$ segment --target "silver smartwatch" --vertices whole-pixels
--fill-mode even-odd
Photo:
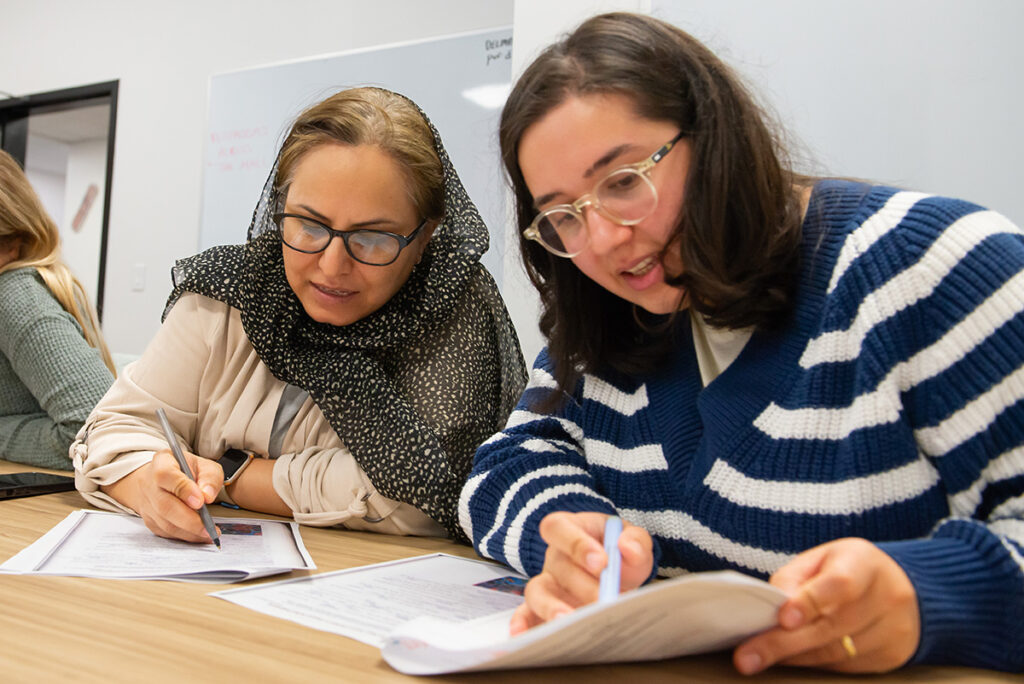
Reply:
[[[224,486],[232,484],[240,475],[253,459],[256,455],[252,452],[247,450],[232,448],[228,448],[217,462],[221,465],[224,473]]]

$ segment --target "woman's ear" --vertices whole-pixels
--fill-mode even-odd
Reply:
[[[12,262],[20,258],[20,252],[22,243],[22,239],[19,235],[6,238],[0,238],[0,267]]]
[[[423,230],[424,234],[424,244],[428,243],[432,237],[436,229],[442,221],[438,219],[429,221]]]
[[[431,220],[424,226],[418,239],[421,240],[417,260],[417,264],[420,262],[428,244],[434,233],[434,232],[441,222],[441,220]]]

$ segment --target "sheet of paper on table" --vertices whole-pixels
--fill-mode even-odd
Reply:
[[[348,570],[218,592],[213,595],[271,615],[380,646],[384,660],[403,673],[421,675],[483,670],[662,659],[723,649],[775,624],[777,610],[785,598],[783,592],[763,581],[730,571],[692,574],[657,582],[623,595],[613,603],[589,605],[567,616],[514,637],[507,635],[511,613],[522,600],[523,577],[497,564],[437,554]]]
[[[526,579],[505,567],[491,562],[471,560],[440,553],[406,559],[229,590],[217,591],[212,595],[251,609],[321,630],[352,638],[379,647],[385,643],[390,633],[402,623],[424,615],[455,621],[467,621],[514,609],[521,601]]]
[[[221,532],[221,550],[210,544],[197,544],[154,536],[139,517],[92,510],[79,510],[73,512],[38,540],[2,564],[0,572],[13,573],[95,577],[117,579],[153,579],[216,583],[234,582],[301,569],[315,569],[315,565],[304,546],[296,523],[262,519],[236,518],[214,518]]]

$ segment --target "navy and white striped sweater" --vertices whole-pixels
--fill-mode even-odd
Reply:
[[[923,634],[914,662],[961,664],[1015,671],[1024,669],[1024,235],[1002,216],[961,201],[839,181],[821,181],[815,188],[804,224],[802,270],[792,323],[782,332],[756,331],[735,362],[703,389],[688,324],[681,327],[679,351],[669,367],[649,378],[586,375],[556,414],[536,414],[530,409],[556,388],[547,354],[539,355],[528,387],[505,429],[482,446],[460,500],[460,519],[478,552],[533,575],[542,569],[545,545],[538,532],[539,521],[554,510],[615,512],[652,533],[659,575],[729,568],[764,578],[803,550],[833,539],[854,536],[873,540],[902,566],[917,589]]]

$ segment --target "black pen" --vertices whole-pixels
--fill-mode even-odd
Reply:
[[[195,482],[195,478],[179,446],[165,413],[162,408],[156,408],[156,414],[160,422],[167,441],[182,471]],[[198,512],[205,528],[213,542],[219,550],[221,546],[220,538],[212,518],[204,501]]]

